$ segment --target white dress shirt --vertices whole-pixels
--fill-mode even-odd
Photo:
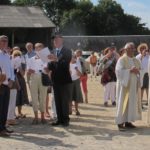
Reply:
[[[12,67],[9,55],[5,53],[1,50],[0,51],[0,67],[2,71],[2,73],[6,74],[6,79],[3,83],[3,84],[8,85],[8,81],[9,79],[14,81],[15,77],[14,75],[14,71]]]
[[[148,67],[149,55],[147,55],[142,58],[142,56],[143,55],[139,54],[135,57],[141,62],[141,69],[143,69],[145,73],[148,73]]]
[[[45,63],[37,56],[35,56],[31,58],[30,59],[27,64],[27,70],[31,69],[35,71],[36,74],[40,74],[42,70],[43,73],[44,71],[44,69],[47,65],[47,63]]]

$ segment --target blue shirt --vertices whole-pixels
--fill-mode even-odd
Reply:
[[[14,82],[15,77],[13,67],[12,69],[11,61],[9,55],[0,50],[0,67],[2,71],[2,73],[6,74],[6,80],[2,83],[6,85],[8,84],[8,79],[13,80]]]
[[[27,64],[29,59],[35,56],[36,54],[34,50],[33,49],[30,53],[28,52],[24,55],[25,63]]]
[[[36,54],[34,50],[33,50],[29,53],[28,51],[26,54],[27,57],[30,58],[34,57]]]

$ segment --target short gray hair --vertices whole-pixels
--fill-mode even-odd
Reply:
[[[6,39],[4,40],[8,40],[8,37],[5,35],[0,35],[0,41]]]
[[[28,47],[26,46],[32,45],[33,47],[33,43],[29,42],[27,42],[25,46]]]
[[[124,49],[127,49],[128,47],[132,45],[132,46],[136,46],[135,45],[133,42],[129,42],[125,44],[127,45],[124,46]]]

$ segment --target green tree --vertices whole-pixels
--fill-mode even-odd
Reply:
[[[0,5],[10,5],[11,4],[10,0],[0,0]]]
[[[145,23],[141,23],[141,18],[131,15],[125,14],[123,18],[124,20],[121,25],[122,29],[122,33],[124,34],[128,34],[132,35],[133,34],[149,34],[150,32],[148,29],[148,28],[145,27],[146,24]]]
[[[149,34],[150,32],[148,28],[146,28],[144,23],[141,23],[141,19],[138,17],[124,13],[124,11],[120,4],[119,4],[114,0],[99,0],[99,2],[97,6],[93,5],[90,0],[15,0],[14,3],[16,5],[20,5],[24,6],[25,5],[32,6],[36,5],[41,7],[49,18],[53,21],[63,34],[70,35],[110,35],[131,34]]]
[[[102,27],[101,28],[97,28],[98,33],[104,35],[117,35],[124,34],[128,35],[135,34],[149,34],[150,32],[145,26],[145,23],[141,23],[141,18],[132,15],[126,14],[125,14],[123,9],[122,9],[121,5],[116,2],[117,1],[111,0],[99,0],[99,3],[97,7],[98,12],[102,13],[100,14],[101,18],[97,24]]]
[[[100,29],[99,27],[98,30],[99,34],[110,35],[119,34],[121,29],[120,26],[121,28],[121,22],[123,21],[124,11],[121,6],[121,5],[116,2],[117,1],[109,0],[100,0],[98,5],[97,6],[97,10],[100,14],[98,15],[102,17],[98,20],[97,24],[100,25]]]
[[[34,6],[39,6],[43,9],[46,14],[55,24],[59,26],[60,21],[64,11],[69,10],[75,7],[76,3],[76,1],[74,0],[15,0],[14,3],[15,5],[19,5],[23,6],[26,5],[31,6],[29,5]]]
[[[76,4],[76,8],[72,9],[69,11],[65,11],[61,20],[61,25],[60,23],[61,31],[65,34],[72,34],[76,35],[91,34],[91,29],[92,29],[90,25],[92,20],[91,21],[92,17],[92,13],[93,5],[90,1],[81,1]]]

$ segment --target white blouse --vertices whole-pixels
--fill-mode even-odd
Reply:
[[[74,64],[70,64],[70,68],[72,80],[74,81],[80,78],[80,75],[79,77],[75,68],[76,68],[76,66],[81,73],[81,68],[79,64],[80,63],[76,63]]]

